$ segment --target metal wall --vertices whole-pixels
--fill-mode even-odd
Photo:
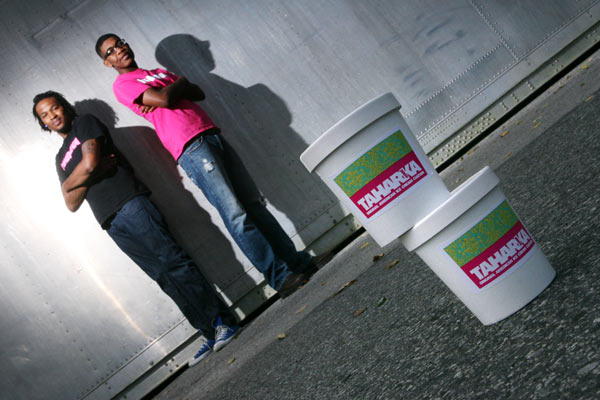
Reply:
[[[175,234],[230,304],[235,304],[240,315],[252,310],[244,300],[263,279],[227,237],[217,215],[161,147],[148,124],[115,101],[110,87],[117,73],[103,66],[93,49],[97,36],[114,31],[131,43],[141,67],[163,66],[199,84],[208,93],[204,105],[247,164],[275,214],[299,248],[324,246],[318,239],[332,229],[336,232],[326,243],[341,241],[355,226],[339,227],[347,214],[317,178],[307,173],[298,161],[299,154],[326,129],[367,100],[391,90],[404,106],[401,111],[428,153],[434,151],[461,127],[598,22],[599,6],[597,0],[497,1],[469,0],[370,1],[350,0],[283,1],[279,0],[235,1],[147,0],[143,1],[3,0],[0,18],[2,89],[0,116],[5,125],[0,136],[1,187],[0,280],[0,397],[14,399],[79,398],[109,398],[121,392],[143,374],[164,364],[164,371],[136,382],[128,398],[135,397],[156,380],[184,364],[184,355],[175,361],[174,351],[195,333],[171,302],[114,244],[98,226],[87,206],[73,215],[64,207],[52,159],[60,144],[59,136],[42,133],[31,115],[33,95],[49,89],[61,92],[81,110],[94,113],[110,127],[115,140],[147,184]]]

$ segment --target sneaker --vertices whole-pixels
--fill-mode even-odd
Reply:
[[[205,340],[205,341],[202,346],[198,351],[188,363],[188,366],[191,367],[195,365],[207,357],[213,350],[215,344],[215,340]]]
[[[289,296],[297,290],[301,286],[308,281],[309,277],[303,273],[300,274],[292,273],[288,275],[288,276],[281,287],[278,291],[281,298],[285,298]]]
[[[333,259],[335,253],[332,251],[330,251],[325,253],[318,256],[313,257],[309,263],[301,273],[305,274],[307,277],[311,277],[313,275],[326,264]]]
[[[236,325],[230,326],[224,325],[222,322],[221,317],[218,317],[215,326],[215,342],[213,347],[214,351],[218,351],[227,345],[230,341],[234,339],[240,328],[240,327]]]

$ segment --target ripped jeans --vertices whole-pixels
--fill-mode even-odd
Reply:
[[[242,162],[231,146],[218,134],[200,135],[191,141],[177,161],[190,178],[202,191],[210,203],[216,208],[232,238],[250,261],[263,275],[267,283],[275,290],[279,290],[288,275],[294,271],[299,272],[306,268],[312,259],[307,252],[298,252],[291,240],[274,217],[267,209],[263,198]]]

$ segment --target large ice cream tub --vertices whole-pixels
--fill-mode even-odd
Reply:
[[[450,198],[419,222],[400,239],[407,250],[416,252],[421,258],[483,324],[488,325],[504,319],[524,306],[542,292],[553,280],[555,273],[545,256],[511,206],[499,186],[499,180],[489,167],[485,167],[452,192]]]
[[[319,137],[300,157],[302,162],[309,171],[315,171],[341,202],[358,220],[379,245],[384,246],[403,234],[432,210],[449,198],[448,191],[399,111],[401,105],[390,92],[366,103],[341,120]]]

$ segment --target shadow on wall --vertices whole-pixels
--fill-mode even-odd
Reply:
[[[306,142],[290,127],[292,116],[284,101],[263,84],[257,84],[246,88],[210,72],[216,68],[209,41],[202,41],[189,34],[176,34],[163,39],[157,46],[155,55],[158,62],[166,69],[180,76],[184,76],[201,87],[206,95],[206,100],[202,101],[202,106],[221,129],[224,137],[235,149],[243,160],[262,193],[275,208],[287,216],[304,242],[308,244],[314,238],[302,237],[302,229],[335,204],[328,188],[318,179],[310,175],[299,160],[299,156],[307,147]]]
[[[74,103],[78,114],[92,114],[102,121],[109,129],[115,145],[134,168],[136,176],[152,191],[151,198],[165,216],[170,230],[177,241],[188,253],[200,267],[207,279],[221,288],[228,297],[235,301],[240,293],[228,293],[227,288],[234,279],[244,288],[253,288],[255,284],[244,271],[243,265],[236,259],[230,242],[212,222],[208,213],[200,207],[190,192],[184,188],[181,176],[172,157],[161,144],[153,129],[145,126],[135,126],[116,128],[117,116],[113,109],[104,101],[97,99],[90,99]]]

